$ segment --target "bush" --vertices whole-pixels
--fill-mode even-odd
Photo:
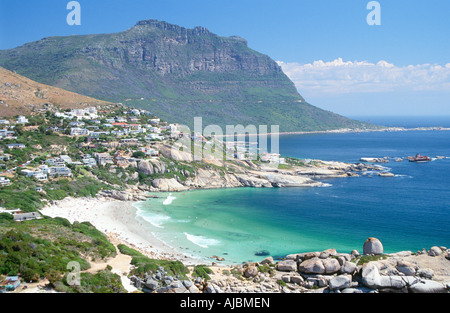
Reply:
[[[122,254],[128,255],[134,257],[138,256],[141,257],[146,257],[140,253],[136,250],[129,247],[123,244],[119,244],[117,247]]]
[[[209,280],[212,278],[207,274],[213,274],[213,271],[205,265],[197,265],[196,267],[195,265],[192,275],[194,277],[200,277],[204,279],[205,280]]]
[[[130,274],[139,276],[143,276],[146,274],[151,274],[156,273],[159,267],[163,267],[164,269],[169,275],[176,276],[180,278],[186,278],[186,276],[189,272],[188,268],[184,266],[183,262],[177,261],[159,260],[153,259],[143,256],[136,256],[132,258],[131,264],[135,266],[135,267]]]

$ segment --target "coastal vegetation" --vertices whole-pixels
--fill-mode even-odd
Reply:
[[[0,275],[20,275],[27,282],[36,282],[47,277],[54,285],[58,282],[64,283],[64,275],[68,272],[67,267],[68,262],[78,262],[82,271],[90,268],[90,261],[102,259],[116,255],[116,249],[101,232],[96,229],[89,223],[76,223],[72,224],[63,218],[47,218],[19,223],[15,222],[10,214],[2,213],[0,217]]]
[[[123,244],[119,244],[118,247],[119,251],[123,254],[125,254],[133,257],[130,263],[134,266],[129,275],[134,275],[140,277],[145,277],[146,274],[152,274],[157,273],[158,269],[162,268],[170,275],[181,277],[185,277],[189,272],[188,268],[184,264],[179,261],[158,260],[149,258],[143,255],[142,253]]]

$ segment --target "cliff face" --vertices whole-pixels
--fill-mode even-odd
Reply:
[[[366,125],[311,106],[299,95],[294,85],[271,58],[248,48],[246,40],[239,37],[220,37],[201,27],[190,29],[154,20],[144,20],[123,33],[46,38],[17,48],[0,52],[0,65],[37,81],[108,101],[119,102],[146,109],[167,120],[192,126],[194,116],[203,117],[204,124],[233,125],[242,124],[280,125],[280,131],[321,130],[349,127],[362,127]]]

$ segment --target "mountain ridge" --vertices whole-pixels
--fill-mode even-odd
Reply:
[[[205,124],[232,125],[280,125],[280,131],[312,131],[345,128],[362,128],[371,126],[312,106],[299,94],[294,84],[283,72],[280,66],[268,56],[250,49],[246,40],[237,36],[221,37],[200,26],[191,29],[153,19],[139,21],[132,27],[122,33],[49,37],[13,49],[0,51],[0,65],[39,82],[107,101],[122,103],[139,108],[147,109],[164,119],[191,126],[195,117],[202,116]]]

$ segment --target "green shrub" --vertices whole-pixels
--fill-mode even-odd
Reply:
[[[213,274],[213,271],[205,265],[197,265],[196,267],[195,265],[192,275],[194,277],[200,277],[204,279],[205,280],[209,280],[212,278],[207,274]]]
[[[129,247],[123,244],[119,244],[117,247],[122,254],[128,255],[134,257],[138,256],[141,257],[146,257],[140,253],[136,250]]]
[[[131,264],[135,266],[135,267],[130,274],[139,276],[143,276],[146,274],[156,273],[159,267],[163,267],[166,272],[170,275],[179,277],[180,278],[186,278],[186,276],[189,272],[188,268],[180,261],[175,261],[161,260],[151,259],[147,257],[143,256],[136,256],[132,258]]]

